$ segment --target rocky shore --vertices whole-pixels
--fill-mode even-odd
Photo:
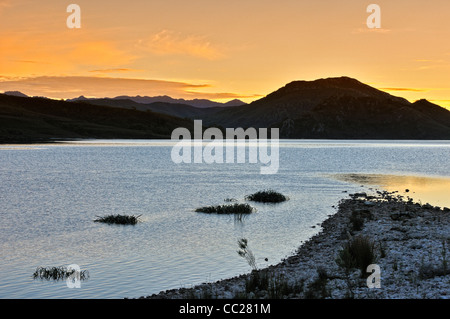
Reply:
[[[345,298],[368,299],[450,299],[450,266],[448,265],[450,240],[450,209],[415,203],[408,197],[401,196],[396,192],[378,191],[372,195],[364,193],[350,194],[350,198],[341,200],[335,213],[322,223],[320,232],[301,246],[295,254],[276,265],[263,269],[256,269],[248,274],[212,283],[207,283],[190,288],[170,290],[140,298],[159,299],[200,299],[213,298],[224,299],[241,298],[262,299],[287,298],[310,299],[322,298],[341,299]],[[376,287],[376,274],[364,271],[353,263],[359,256],[350,256],[347,244],[357,240],[370,245],[358,249],[360,255],[374,254],[368,262],[379,266],[379,288]]]

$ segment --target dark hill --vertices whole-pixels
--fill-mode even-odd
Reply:
[[[247,105],[227,107],[199,108],[188,105],[160,102],[145,104],[127,99],[86,99],[79,102],[69,102],[38,98],[27,98],[0,94],[0,142],[11,142],[48,139],[53,138],[170,138],[171,132],[178,127],[192,128],[192,119],[202,119],[204,125],[225,128],[249,127],[262,128],[279,127],[281,138],[335,139],[450,139],[450,111],[425,100],[410,103],[405,99],[391,95],[348,77],[342,77],[305,81],[294,81],[259,100]]]
[[[192,121],[147,111],[146,112],[121,108],[93,105],[85,103],[59,101],[40,98],[30,98],[11,96],[0,94],[0,143],[13,143],[45,141],[52,139],[99,138],[112,139],[116,138],[125,139],[139,139],[170,138],[173,129],[181,126],[192,130],[193,125]]]
[[[137,103],[144,104],[149,104],[158,102],[161,103],[179,104],[186,105],[197,108],[205,108],[226,107],[239,106],[247,104],[237,99],[231,100],[225,103],[216,102],[206,99],[194,99],[190,100],[182,99],[176,99],[165,95],[163,96],[132,96],[122,95],[112,98],[101,98],[101,100],[130,100]],[[83,101],[91,101],[100,100],[97,98],[88,98],[82,96],[72,99],[66,100],[72,102]]]
[[[289,119],[272,126],[280,128],[280,135],[285,138],[328,139],[427,139],[450,139],[450,121],[436,118],[413,108],[412,105],[392,100],[381,100],[374,97],[363,97],[344,96],[337,98],[331,98],[314,107],[311,111],[305,113],[295,119]]]
[[[216,107],[200,108],[185,104],[161,102],[154,102],[146,104],[142,103],[139,103],[129,99],[113,99],[105,98],[103,99],[91,99],[85,100],[82,102],[97,105],[98,105],[131,109],[142,111],[150,111],[182,118],[189,118],[191,119],[198,118],[221,111],[223,107]]]
[[[245,106],[229,108],[204,117],[204,124],[226,127],[279,127],[282,138],[369,139],[450,139],[450,111],[424,100],[412,103],[403,98],[394,96],[369,86],[349,77],[321,79],[313,81],[294,81],[261,99]]]

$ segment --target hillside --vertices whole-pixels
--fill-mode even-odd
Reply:
[[[338,98],[331,98],[318,105],[311,110],[294,119],[287,119],[272,126],[279,127],[281,136],[286,138],[327,139],[429,139],[450,139],[450,119],[440,118],[426,112],[422,112],[414,108],[414,104],[405,104],[397,101],[387,100],[382,100],[372,97],[358,97],[345,96]]]
[[[47,99],[11,96],[0,94],[0,143],[23,143],[45,141],[56,139],[93,138],[112,139],[116,138],[125,139],[139,139],[170,138],[172,130],[179,127],[193,128],[193,121],[147,111],[146,112],[121,108],[117,108],[80,103],[59,101]]]
[[[183,99],[175,99],[171,97],[167,96],[156,96],[152,97],[148,96],[129,96],[123,95],[112,98],[103,98],[100,100],[129,100],[141,104],[162,103],[179,104],[186,105],[197,108],[206,108],[225,107],[229,107],[245,105],[246,103],[237,99],[234,99],[224,103],[217,102],[206,99],[193,99],[189,100]],[[95,102],[99,98],[88,98],[81,96],[73,99],[69,99],[66,101],[75,102],[84,101],[91,102]]]
[[[216,107],[200,108],[185,104],[163,102],[139,103],[129,99],[113,99],[106,98],[102,99],[93,99],[85,100],[81,103],[87,103],[97,105],[130,109],[142,111],[152,111],[152,112],[164,114],[181,118],[188,118],[192,119],[199,118],[221,111],[223,107]]]
[[[314,81],[294,81],[261,99],[245,106],[228,108],[216,113],[203,117],[205,125],[216,125],[226,127],[279,127],[281,138],[338,139],[450,139],[450,111],[424,100],[411,103],[405,99],[388,94],[348,77],[322,79]]]
[[[388,94],[348,77],[342,77],[305,81],[294,81],[266,96],[249,104],[238,106],[201,108],[179,103],[155,102],[146,104],[127,99],[81,99],[77,102],[58,101],[42,98],[31,98],[0,94],[0,143],[62,138],[170,138],[172,130],[178,127],[192,128],[194,118],[203,120],[203,125],[224,128],[250,127],[261,128],[280,127],[280,137],[298,139],[407,139],[450,140],[450,111],[425,100],[421,100],[411,103],[405,99]]]

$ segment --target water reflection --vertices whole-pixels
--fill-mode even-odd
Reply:
[[[397,191],[402,195],[408,196],[416,202],[421,202],[422,204],[429,203],[435,206],[450,207],[450,178],[446,177],[413,176],[401,175],[368,174],[336,174],[332,176],[339,180],[352,183],[359,184],[366,186],[374,186],[379,187],[387,191]]]

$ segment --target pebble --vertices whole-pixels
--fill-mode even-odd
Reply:
[[[414,205],[417,214],[405,211],[406,202],[393,196],[393,192],[377,192],[379,196],[374,199],[366,200],[367,195],[361,196],[350,195],[352,199],[344,199],[339,204],[336,213],[328,217],[321,225],[321,231],[300,246],[295,255],[287,258],[282,262],[266,269],[275,276],[282,274],[290,282],[303,282],[303,290],[291,293],[283,298],[305,298],[307,287],[318,278],[318,269],[327,274],[326,286],[329,292],[329,298],[338,299],[347,298],[349,292],[347,284],[349,280],[356,285],[353,289],[354,299],[448,299],[450,292],[450,272],[429,278],[420,278],[421,269],[425,266],[437,272],[442,268],[443,256],[450,256],[450,239],[449,235],[450,223],[450,215],[447,211],[430,209],[431,205]],[[368,288],[365,278],[361,279],[359,269],[352,272],[349,279],[335,261],[339,251],[348,240],[348,236],[357,236],[360,235],[367,236],[375,245],[377,256],[376,264],[380,266],[381,276],[381,288]],[[249,274],[208,284],[214,290],[216,298],[230,298],[230,290],[239,296],[245,289],[245,281]],[[369,210],[372,218],[364,220],[364,227],[359,231],[351,231],[349,219],[353,211]],[[188,292],[175,289],[144,297],[154,299],[167,298],[184,299]],[[268,291],[259,291],[246,296],[254,298],[268,298]],[[381,257],[381,245],[384,253]],[[224,287],[228,287],[227,294]],[[443,240],[447,241],[445,246]]]

